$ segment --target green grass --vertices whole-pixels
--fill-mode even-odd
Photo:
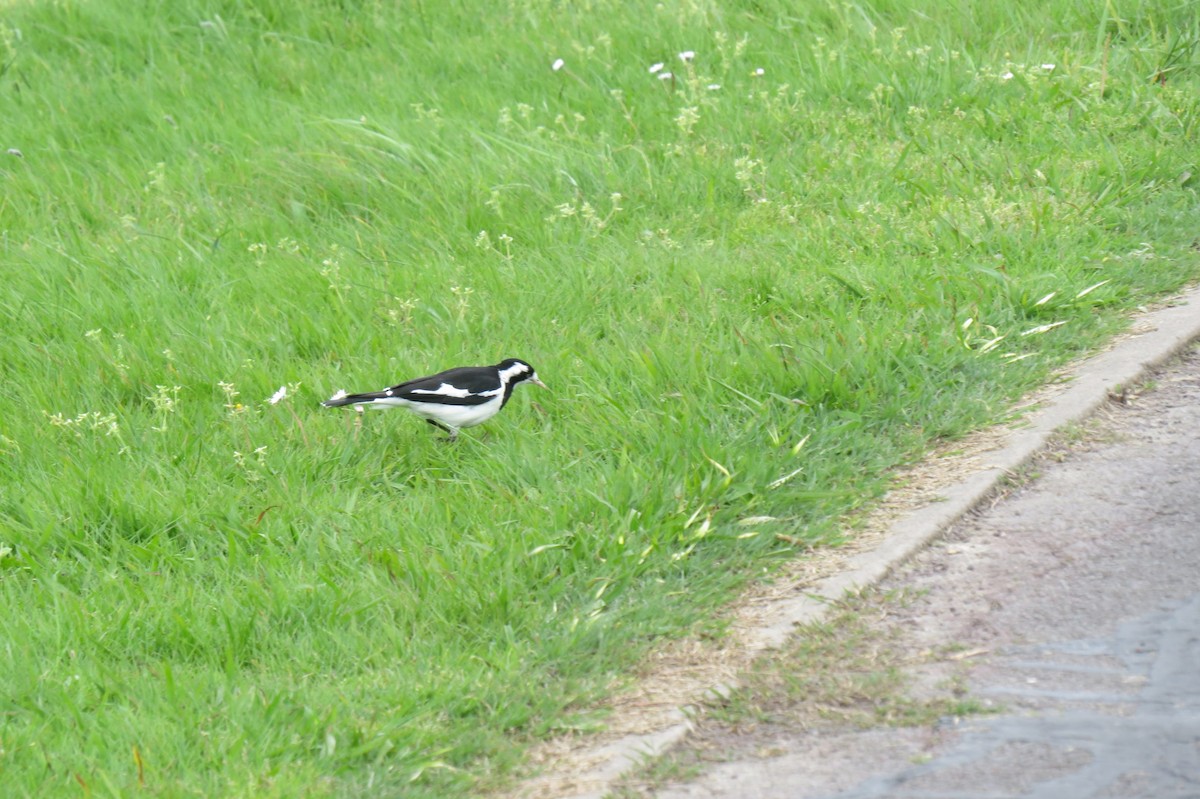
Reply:
[[[9,796],[254,796],[459,795],[501,782],[532,739],[595,722],[588,705],[618,684],[654,640],[708,626],[719,603],[793,551],[770,533],[836,543],[839,519],[879,495],[889,469],[942,440],[1001,417],[1012,399],[1121,328],[1126,312],[1197,277],[1198,22],[1195,2],[1025,0],[952,11],[934,2],[542,2],[171,2],[6,2],[0,29],[0,313],[5,321],[0,404],[0,780]],[[531,360],[553,391],[522,390],[501,416],[451,448],[406,414],[370,416],[357,434],[350,414],[319,408],[319,399],[461,364],[494,362],[509,355]],[[777,516],[770,528],[736,525],[745,516]]]

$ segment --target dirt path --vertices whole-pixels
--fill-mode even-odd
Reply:
[[[1200,797],[1200,349],[1193,347],[1141,392],[1109,406],[1055,450],[1041,457],[1010,493],[959,523],[950,533],[837,619],[838,629],[802,631],[799,643],[771,662],[668,757],[619,788],[618,796],[721,797],[961,798],[1038,797]],[[811,640],[829,634],[832,645],[815,651]],[[892,726],[901,719],[922,721],[918,726]]]

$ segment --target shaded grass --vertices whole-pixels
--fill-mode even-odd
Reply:
[[[16,4],[0,29],[3,115],[0,206],[1,308],[9,322],[0,383],[0,593],[13,613],[0,667],[5,729],[0,767],[16,795],[130,791],[140,783],[164,795],[342,795],[390,789],[444,796],[501,780],[526,741],[594,720],[587,710],[657,638],[708,624],[715,606],[792,549],[735,522],[750,515],[780,516],[796,540],[836,541],[839,518],[877,497],[888,471],[933,443],[1000,417],[1012,399],[1122,327],[1122,313],[1195,277],[1196,21],[1193,5],[1017,3],[947,14],[924,4],[609,4],[572,10],[514,0],[504,14],[482,15],[474,4],[303,3]],[[362,427],[315,404],[338,388],[365,389],[460,363],[493,362],[509,355],[530,359],[554,391],[519,394],[502,417],[447,448],[409,417],[369,416]],[[292,388],[280,405],[265,402],[283,384]],[[647,72],[659,60],[673,81]]]

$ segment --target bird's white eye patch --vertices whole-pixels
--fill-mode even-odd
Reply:
[[[516,363],[504,369],[500,370],[501,379],[507,382],[516,377],[530,372],[529,366],[523,363]]]

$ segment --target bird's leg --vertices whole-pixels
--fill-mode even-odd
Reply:
[[[444,431],[449,434],[449,438],[445,440],[454,442],[457,438],[458,431],[432,419],[426,419],[426,422]]]

